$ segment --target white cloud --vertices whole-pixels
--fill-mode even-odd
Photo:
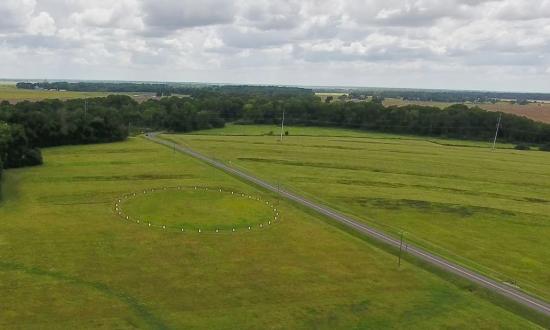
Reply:
[[[0,33],[5,32],[23,27],[27,24],[30,20],[36,4],[36,0],[2,0],[0,3]]]
[[[50,36],[55,34],[56,30],[56,25],[54,20],[49,14],[45,12],[41,12],[30,20],[27,31],[33,35],[39,35]]]
[[[550,0],[208,0],[0,0],[0,41],[3,64],[0,68],[0,76],[12,76],[109,79],[198,80],[240,82],[364,85],[413,84],[407,87],[460,87],[464,88],[550,90],[550,17]],[[53,56],[45,67],[43,55]],[[18,64],[22,59],[31,64],[24,67]],[[16,67],[22,74],[13,74]]]

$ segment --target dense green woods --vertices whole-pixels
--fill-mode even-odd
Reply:
[[[246,123],[257,123],[270,124],[280,122],[283,110],[285,113],[285,121],[292,124],[343,127],[395,133],[444,137],[464,139],[487,140],[494,136],[499,115],[502,115],[499,135],[499,139],[508,142],[544,143],[550,141],[550,125],[537,122],[523,117],[486,111],[478,108],[469,108],[464,105],[453,105],[443,110],[433,107],[411,105],[399,107],[394,106],[385,107],[379,102],[340,102],[324,103],[313,97],[293,97],[283,100],[272,100],[260,99],[248,100],[243,107],[243,116],[240,121]]]
[[[295,87],[266,86],[250,85],[225,85],[183,84],[151,83],[112,82],[40,82],[36,83],[20,82],[15,85],[21,89],[36,89],[59,90],[85,92],[140,93],[153,93],[160,95],[169,96],[173,94],[188,95],[194,97],[198,97],[217,94],[228,95],[255,95],[259,94],[269,96],[311,95],[313,95],[313,90]]]
[[[108,142],[124,140],[132,130],[166,130],[178,132],[186,132],[224,126],[225,122],[233,122],[245,124],[269,124],[280,123],[284,111],[286,124],[341,127],[405,134],[411,134],[465,139],[488,140],[494,136],[498,117],[502,116],[499,135],[500,141],[534,144],[544,144],[550,142],[550,125],[537,122],[518,116],[485,111],[478,108],[469,108],[463,105],[454,105],[442,110],[438,108],[412,105],[400,107],[384,107],[379,101],[363,102],[323,102],[313,94],[292,89],[285,91],[266,86],[265,91],[230,85],[236,92],[215,93],[210,89],[193,97],[167,97],[138,103],[129,96],[113,95],[103,98],[82,99],[62,101],[56,100],[47,100],[39,102],[23,102],[13,105],[6,102],[0,103],[0,160],[3,168],[41,164],[40,147]]]
[[[8,125],[7,123],[0,121],[0,179],[1,181],[3,168],[18,167],[37,165],[42,164],[42,157],[39,149],[31,147],[22,126],[18,125]]]
[[[231,116],[233,106],[228,102],[227,113],[202,110],[209,107],[210,103],[197,101],[187,98],[167,98],[160,100],[152,100],[139,104],[130,97],[113,95],[105,98],[99,98],[62,101],[56,100],[47,100],[39,102],[22,102],[15,105],[3,101],[0,105],[0,152],[3,169],[37,164],[41,162],[40,151],[36,148],[73,144],[83,144],[119,141],[125,139],[128,135],[130,127],[148,127],[152,129],[163,129],[183,132],[214,127],[223,127],[224,121],[219,114]]]

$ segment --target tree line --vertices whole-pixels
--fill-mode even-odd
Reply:
[[[530,93],[508,92],[472,91],[436,90],[393,89],[377,90],[353,90],[349,91],[350,97],[354,99],[364,99],[368,97],[395,98],[414,101],[427,101],[455,103],[472,102],[495,102],[499,100],[513,100],[521,104],[525,104],[529,100],[541,101],[550,100],[550,93]]]
[[[313,95],[313,90],[297,87],[275,86],[241,85],[210,85],[151,83],[111,82],[19,82],[15,86],[20,89],[38,89],[86,92],[132,93],[153,93],[159,96],[170,96],[175,94],[188,95],[194,97],[203,97],[207,95],[240,95],[242,96],[249,95],[282,96],[303,95]]]
[[[138,128],[184,132],[215,127],[223,127],[225,121],[220,116],[221,112],[206,110],[217,104],[213,101],[174,97],[157,100],[150,100],[140,104],[128,96],[112,95],[104,98],[81,99],[64,101],[56,100],[48,100],[37,102],[26,101],[13,105],[5,101],[0,103],[0,178],[2,169],[36,165],[43,163],[40,148],[53,146],[110,142],[119,141],[126,139],[132,127]],[[231,111],[238,106],[227,100],[224,115],[231,117]]]
[[[491,112],[475,107],[470,108],[464,105],[458,104],[450,106],[444,109],[433,107],[414,105],[384,107],[381,102],[341,102],[325,103],[316,98],[293,97],[282,101],[275,101],[264,99],[257,99],[253,102],[247,102],[243,107],[243,117],[239,121],[243,123],[263,123],[267,124],[280,123],[283,110],[285,114],[285,121],[289,124],[327,126],[351,128],[402,134],[420,135],[460,139],[489,140],[494,136],[499,116],[502,116],[499,131],[499,141],[521,143],[544,144],[550,142],[550,125],[534,121],[530,119],[510,114]]]
[[[403,134],[408,134],[461,139],[489,140],[493,138],[499,115],[501,119],[499,130],[499,141],[544,145],[550,143],[550,125],[513,115],[496,113],[457,104],[444,109],[416,105],[384,107],[380,101],[360,102],[338,102],[326,103],[314,95],[277,95],[263,94],[229,95],[221,93],[207,93],[192,97],[167,97],[138,103],[129,96],[113,95],[107,97],[61,101],[56,99],[37,102],[22,102],[13,105],[5,101],[0,104],[0,169],[40,164],[42,160],[39,148],[52,146],[120,141],[126,139],[130,131],[167,130],[177,132],[186,132],[224,126],[226,122],[246,124],[280,124],[284,112],[286,123],[296,125],[340,127]]]

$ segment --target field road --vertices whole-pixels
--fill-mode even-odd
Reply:
[[[286,198],[300,204],[344,225],[388,245],[399,248],[400,241],[376,229],[370,227],[338,212],[326,206],[314,202],[294,193],[280,189],[276,186],[256,177],[201,154],[191,149],[157,137],[158,133],[151,133],[144,136],[149,140],[169,147],[200,160],[214,167],[271,191],[277,193]],[[550,304],[512,287],[506,284],[496,281],[485,276],[428,252],[422,249],[409,244],[407,249],[403,252],[418,258],[425,262],[469,280],[523,305],[550,317]]]

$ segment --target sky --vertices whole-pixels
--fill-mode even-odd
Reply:
[[[359,86],[550,92],[550,0],[503,0],[499,1],[447,0],[233,0],[0,0],[0,78],[168,81],[249,84],[275,84],[321,86]]]

